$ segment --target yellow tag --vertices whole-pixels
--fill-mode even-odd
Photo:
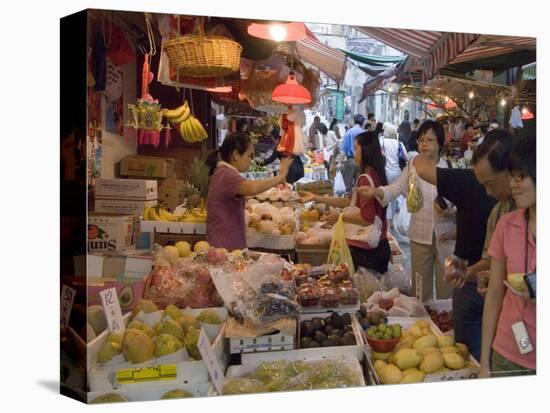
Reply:
[[[149,367],[131,369],[125,369],[117,370],[116,377],[117,382],[121,384],[128,383],[136,383],[150,381],[171,380],[175,380],[177,377],[177,366],[172,364],[170,365],[160,365]]]

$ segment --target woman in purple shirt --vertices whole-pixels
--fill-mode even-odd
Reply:
[[[280,170],[277,176],[267,179],[251,181],[244,178],[239,174],[249,170],[253,154],[253,146],[248,135],[244,133],[237,132],[228,134],[219,149],[210,154],[206,161],[210,169],[210,181],[207,199],[207,229],[206,238],[209,244],[218,248],[225,248],[229,251],[246,248],[246,230],[244,214],[245,206],[245,196],[253,196],[261,193],[280,183],[284,183],[292,160],[288,158],[281,159]]]

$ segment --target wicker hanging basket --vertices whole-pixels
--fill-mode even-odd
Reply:
[[[203,78],[206,77],[219,77],[228,75],[239,70],[242,47],[240,44],[228,38],[221,36],[205,36],[202,18],[201,18],[194,33],[169,40],[164,43],[164,49],[168,56],[170,62],[178,72],[179,76],[187,76]]]

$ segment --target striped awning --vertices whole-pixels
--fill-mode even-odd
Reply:
[[[299,59],[316,67],[334,81],[338,82],[344,79],[346,71],[346,55],[342,52],[320,42],[308,29],[307,32],[307,37],[300,41],[296,42],[296,48]]]
[[[392,47],[408,55],[414,60],[420,62],[422,69],[423,78],[425,81],[435,76],[440,68],[445,66],[459,55],[473,42],[479,38],[480,34],[456,33],[450,33],[446,32],[406,29],[355,27],[360,31],[387,45]]]
[[[535,63],[529,64],[522,67],[522,76],[523,80],[535,80],[536,78],[536,61]]]
[[[536,50],[536,38],[532,37],[503,36],[501,35],[482,35],[465,50],[454,58],[449,64],[455,64],[492,57],[512,53],[521,50]]]

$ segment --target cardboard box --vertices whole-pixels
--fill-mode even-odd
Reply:
[[[159,186],[158,195],[158,199],[159,203],[163,204],[166,208],[173,212],[178,206],[184,203],[184,181],[173,178],[168,178],[161,181]]]
[[[127,199],[136,200],[156,200],[158,196],[157,180],[129,179],[102,179],[100,178],[96,180],[95,193],[97,198]]]
[[[171,158],[165,158],[149,156],[133,155],[128,155],[120,160],[120,175],[124,176],[161,178],[169,178],[175,176],[175,159]]]
[[[132,215],[110,214],[90,213],[88,217],[88,236],[87,243],[89,252],[120,252],[132,245],[132,238],[134,217]]]
[[[153,207],[157,204],[157,200],[132,200],[122,199],[100,198],[95,198],[95,212],[100,213],[121,214],[138,216],[142,214],[144,209],[148,207]]]
[[[175,163],[175,175],[176,179],[184,179],[185,175],[185,171],[184,164],[183,160],[176,160]]]

